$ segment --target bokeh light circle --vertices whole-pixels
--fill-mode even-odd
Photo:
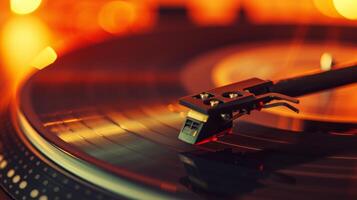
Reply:
[[[11,11],[17,14],[21,14],[22,15],[31,13],[35,11],[41,4],[42,0],[11,0],[10,3],[10,5]]]
[[[334,5],[338,13],[344,17],[348,19],[353,19],[351,20],[357,19],[357,1],[355,0],[333,0]]]

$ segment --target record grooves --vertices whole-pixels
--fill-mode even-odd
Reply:
[[[105,199],[113,199],[117,198],[111,194],[94,187],[71,175],[63,169],[59,168],[33,148],[23,135],[18,138],[15,133],[21,134],[14,125],[8,122],[2,121],[1,125],[7,136],[1,133],[1,140],[4,141],[1,151],[4,153],[1,156],[1,175],[3,184],[2,186],[14,199],[29,199],[38,197],[40,199],[73,199],[80,198]],[[2,116],[2,119],[8,119],[12,116],[8,113]]]

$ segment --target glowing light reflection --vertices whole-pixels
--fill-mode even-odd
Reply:
[[[30,65],[30,62],[46,47],[50,44],[50,33],[46,26],[41,21],[36,18],[32,17],[17,17],[13,18],[6,23],[3,28],[1,40],[1,49],[2,57],[6,72],[11,79],[11,81],[16,83],[19,81],[28,73],[33,69]]]
[[[42,0],[11,0],[10,3],[10,7],[12,11],[13,12],[17,14],[22,14],[20,15],[27,14],[34,12],[41,4]]]
[[[87,140],[88,141],[96,141],[98,144],[98,140],[101,139],[109,137],[114,137],[125,133],[125,131],[117,126],[109,125],[108,125],[101,128],[100,131],[93,131],[89,129],[77,130],[75,135],[73,132],[63,132],[59,133],[59,137],[64,141],[70,143],[75,143],[81,141]]]
[[[345,17],[345,18],[350,19],[357,19],[357,1],[353,0],[333,0],[334,5],[338,13]]]
[[[321,70],[326,71],[327,71],[331,70],[334,63],[334,61],[333,57],[330,53],[324,52],[326,53],[323,53],[320,59],[320,66]]]

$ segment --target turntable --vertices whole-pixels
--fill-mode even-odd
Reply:
[[[355,199],[357,192],[354,188],[357,178],[356,168],[357,160],[357,110],[355,90],[356,66],[349,61],[357,60],[356,26],[289,24],[266,24],[252,23],[242,11],[237,22],[226,26],[198,26],[189,21],[182,10],[170,8],[159,11],[159,24],[151,31],[110,38],[105,41],[69,51],[48,67],[36,71],[22,83],[6,109],[1,113],[0,154],[0,185],[11,198],[20,199],[217,199]],[[219,114],[220,120],[229,117],[229,122],[213,121],[214,129],[202,129],[203,134],[211,134],[198,142],[178,135],[185,131],[193,135],[200,134],[196,121],[207,122],[214,109],[203,110],[194,103],[199,100],[209,107],[220,108],[226,115]],[[244,101],[223,102],[220,97],[213,103],[211,98],[218,93],[227,99],[242,97]],[[292,106],[285,104],[268,104],[272,99],[282,99],[292,102]],[[233,120],[233,114],[228,112],[233,106],[238,113],[239,120]],[[167,23],[166,17],[172,15],[177,26]],[[275,105],[285,105],[285,108],[264,109]],[[294,83],[292,77],[306,77]],[[187,124],[194,131],[184,130]],[[185,123],[186,116],[194,120]],[[223,135],[219,132],[230,129]],[[233,87],[240,90],[231,92]],[[227,107],[214,107],[220,104]]]

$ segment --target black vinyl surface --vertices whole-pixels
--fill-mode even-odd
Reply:
[[[356,137],[338,136],[326,132],[316,131],[298,133],[259,126],[248,123],[237,123],[233,130],[234,134],[223,137],[216,141],[197,147],[186,144],[178,140],[177,136],[187,110],[177,105],[177,99],[188,94],[181,82],[180,73],[187,62],[203,53],[230,45],[237,45],[260,41],[292,40],[297,27],[293,26],[260,26],[240,25],[242,26],[201,28],[190,27],[158,30],[151,33],[123,37],[80,49],[62,57],[56,63],[34,75],[22,90],[21,108],[28,120],[39,130],[43,130],[40,134],[54,145],[91,164],[153,190],[181,198],[240,199],[338,199],[355,198],[357,194],[355,187],[357,178],[356,171],[357,158]],[[328,31],[325,27],[310,27],[304,39],[308,41],[324,40]],[[352,41],[351,28],[339,28],[344,36],[341,40]],[[203,77],[210,72],[202,72]]]

